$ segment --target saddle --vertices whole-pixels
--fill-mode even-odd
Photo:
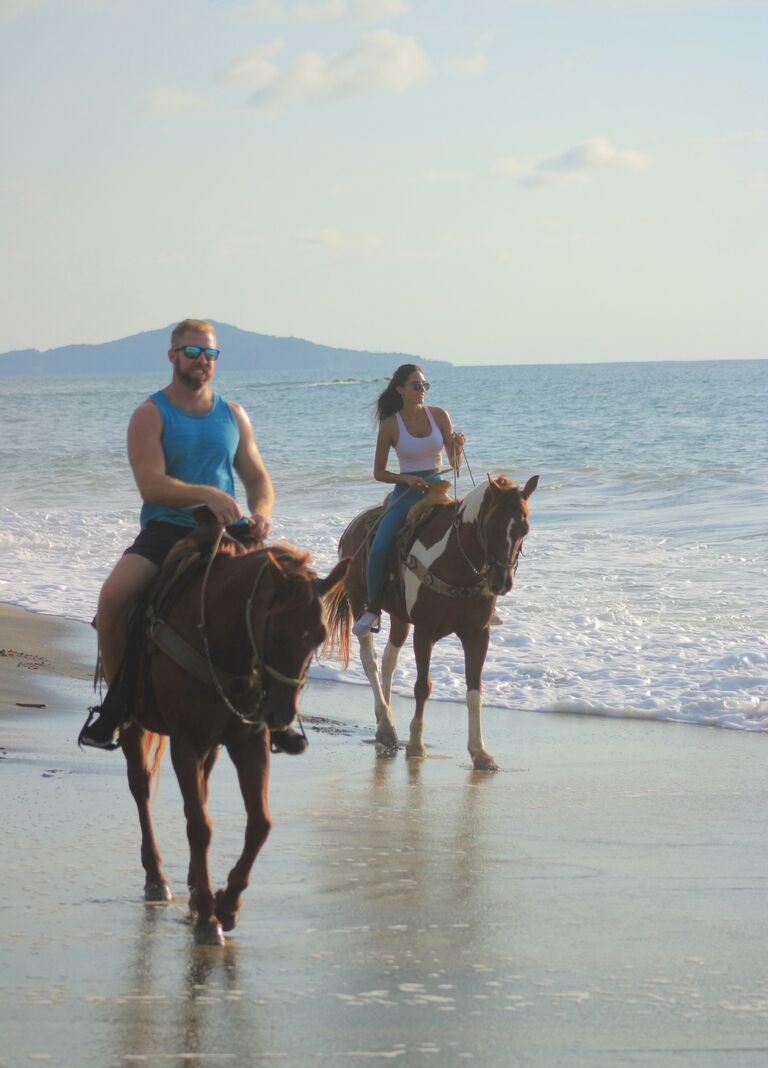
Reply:
[[[444,506],[455,506],[455,500],[447,495],[451,485],[446,481],[442,480],[430,483],[424,495],[408,512],[404,524],[396,536],[389,554],[385,587],[397,596],[404,605],[403,568],[410,557],[410,550],[422,527]],[[365,516],[365,538],[359,550],[362,556],[361,565],[362,575],[366,572],[368,551],[376,532],[378,525],[386,510],[388,497],[381,505],[370,509]]]
[[[194,677],[211,686],[210,670],[206,660],[171,628],[165,621],[176,601],[186,587],[204,572],[218,546],[221,528],[206,507],[193,510],[198,525],[171,549],[146,594],[133,610],[129,618],[124,658],[117,676],[109,688],[102,707],[119,705],[124,723],[133,720],[145,729],[162,732],[165,726],[156,706],[151,678],[151,659],[160,649]],[[252,550],[255,543],[248,533],[240,537],[231,537],[222,551],[235,556]],[[229,674],[217,668],[217,674],[225,685],[230,682]]]

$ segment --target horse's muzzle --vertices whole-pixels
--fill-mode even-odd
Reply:
[[[513,586],[513,574],[511,570],[501,569],[488,571],[487,579],[488,587],[493,595],[498,596],[503,596],[510,592]]]

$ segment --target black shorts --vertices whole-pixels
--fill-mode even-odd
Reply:
[[[191,534],[195,527],[156,520],[150,520],[137,536],[132,545],[127,548],[123,555],[135,554],[143,557],[160,567],[171,548],[181,539]],[[228,534],[245,544],[251,543],[250,529],[247,523],[242,522],[229,525],[226,529]]]

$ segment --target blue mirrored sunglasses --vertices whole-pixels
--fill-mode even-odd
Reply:
[[[410,388],[416,391],[428,391],[430,388],[430,383],[426,381],[415,381],[410,384]]]
[[[191,345],[175,347],[173,351],[177,352],[180,351],[189,359],[197,359],[202,355],[208,359],[213,361],[217,360],[220,354],[220,350],[215,348],[203,348],[199,346]]]

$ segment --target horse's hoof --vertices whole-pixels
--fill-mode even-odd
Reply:
[[[217,922],[209,922],[201,924],[197,924],[194,929],[194,936],[195,942],[199,945],[220,946],[224,946],[226,941],[224,935],[221,924]]]
[[[239,909],[227,907],[224,902],[223,891],[217,891],[214,904],[216,915],[224,932],[231,932],[236,926],[239,915]]]
[[[147,902],[168,902],[173,900],[173,894],[168,884],[164,881],[152,881],[146,883],[144,890],[144,900]]]
[[[407,744],[405,750],[407,758],[426,758],[426,751],[423,745],[415,745]]]
[[[500,770],[499,766],[491,755],[486,753],[482,753],[473,758],[473,766],[474,770],[483,771],[496,771]]]
[[[383,748],[394,751],[398,750],[399,742],[396,733],[391,730],[378,730],[375,737],[375,743]]]

